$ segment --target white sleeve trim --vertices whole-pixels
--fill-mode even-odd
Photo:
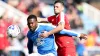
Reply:
[[[65,23],[64,18],[64,12],[61,12],[60,15],[60,20],[58,24],[62,22]]]

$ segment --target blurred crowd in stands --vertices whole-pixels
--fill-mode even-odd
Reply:
[[[100,46],[100,24],[96,25],[95,28],[94,28],[91,30],[85,30],[84,25],[85,27],[85,25],[81,16],[83,13],[82,1],[80,0],[64,0],[65,6],[65,13],[67,16],[69,20],[70,25],[72,29],[73,30],[80,33],[84,32],[84,33],[88,34],[88,38],[89,39],[85,40],[78,41],[78,39],[75,39],[77,54],[79,56],[90,56],[88,55],[92,56],[92,55],[94,56],[96,52],[99,56],[100,54],[100,49],[99,51],[95,51],[95,53],[92,51],[88,51],[87,48],[89,47]],[[19,22],[20,18],[19,20],[14,20],[14,18],[10,18],[9,19],[8,14],[7,12],[9,11],[5,11],[5,13],[1,16],[0,17],[0,56],[26,56],[28,55],[27,44],[27,40],[26,36],[28,29],[26,25],[26,28],[23,28],[22,32],[18,38],[14,38],[14,39],[10,37],[7,36],[6,30],[9,25],[14,24],[19,24],[17,25],[21,26]],[[24,13],[28,15],[33,14],[39,17],[44,18],[45,18],[54,14],[53,11],[53,6],[54,0],[1,0],[6,3],[7,3],[7,4],[12,6],[18,10],[19,10]],[[89,18],[88,21],[90,20]],[[88,26],[89,27],[92,25]]]

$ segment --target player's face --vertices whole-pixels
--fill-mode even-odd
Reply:
[[[54,13],[57,14],[58,14],[63,11],[64,8],[62,4],[60,3],[56,3],[54,6]]]
[[[28,26],[30,30],[34,31],[36,29],[37,25],[37,21],[34,19],[29,19],[28,22]]]

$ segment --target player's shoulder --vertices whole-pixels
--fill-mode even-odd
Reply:
[[[54,15],[50,16],[49,15],[48,20],[49,22],[53,22],[51,21],[53,20],[57,17]]]
[[[39,22],[38,27],[36,31],[38,32],[44,30],[45,30],[46,26],[44,23],[40,23]]]
[[[46,30],[50,28],[51,28],[52,24],[48,24],[50,23],[46,24],[40,24],[41,31],[42,30]]]
[[[39,26],[44,28],[45,27],[51,26],[53,24],[48,23],[44,24],[46,23],[40,23]]]
[[[40,23],[38,24],[39,28],[41,28],[45,27],[45,24],[44,23]]]

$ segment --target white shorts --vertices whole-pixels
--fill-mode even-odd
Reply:
[[[50,53],[43,55],[42,55],[38,53],[33,53],[28,55],[29,56],[56,56],[52,53]]]

